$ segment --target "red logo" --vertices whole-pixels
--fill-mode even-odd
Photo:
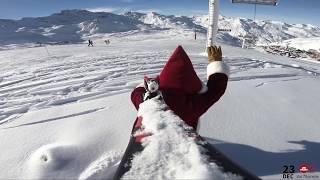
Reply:
[[[302,173],[306,173],[311,171],[312,169],[313,168],[309,165],[307,164],[301,164],[299,168],[299,171]]]

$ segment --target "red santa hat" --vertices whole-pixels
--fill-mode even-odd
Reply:
[[[205,92],[205,87],[202,82],[197,75],[190,60],[190,59],[184,50],[181,46],[178,46],[166,64],[159,77],[160,83],[160,89],[166,91],[177,92],[189,94],[200,93]]]

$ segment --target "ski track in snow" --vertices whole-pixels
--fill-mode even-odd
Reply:
[[[264,81],[259,83],[254,87],[260,87],[267,84],[280,82],[287,81],[291,81],[298,80],[302,78],[313,77],[319,77],[320,73],[311,69],[302,67],[298,65],[294,64],[289,65],[281,63],[272,62],[261,60],[245,58],[237,58],[239,59],[234,58],[228,59],[230,58],[225,58],[225,62],[227,62],[231,68],[231,76],[229,81],[238,81],[253,80],[258,79]],[[289,71],[281,72],[282,67],[290,70],[288,74]],[[250,73],[244,73],[246,72],[252,72]]]
[[[33,61],[31,68],[26,65],[19,68],[24,70],[21,72],[13,70],[20,64],[16,64],[8,71],[3,71],[1,75],[2,82],[0,82],[0,123],[4,123],[17,117],[22,113],[26,113],[31,109],[37,109],[74,102],[84,99],[92,98],[101,95],[107,96],[109,94],[113,95],[117,92],[123,93],[129,91],[139,83],[143,76],[147,74],[151,75],[158,74],[166,61],[153,61],[156,59],[164,59],[168,53],[156,53],[148,52],[131,54],[119,56],[107,53],[97,57],[88,57],[82,56],[78,57],[73,55],[60,57],[56,56],[53,58],[44,57],[40,58],[35,62],[32,58],[25,61]]]
[[[95,97],[101,97],[129,91],[139,83],[144,75],[158,75],[171,52],[168,51],[148,52],[136,52],[132,54],[125,54],[117,55],[114,53],[106,52],[100,53],[94,57],[76,54],[48,57],[31,57],[24,59],[22,64],[19,62],[10,63],[10,68],[4,68],[1,75],[0,90],[0,124],[13,120],[21,114],[25,113],[33,109],[39,109],[48,107],[58,105],[91,99]],[[281,79],[280,81],[294,80],[308,76],[319,76],[319,73],[310,69],[306,69],[296,64],[289,65],[247,58],[230,58],[226,57],[225,60],[231,67],[231,76],[230,81],[239,81],[257,79],[266,79],[266,82],[257,84],[257,87],[269,83],[280,82],[273,79]],[[205,80],[205,73],[206,63],[195,61],[193,63],[195,68],[199,73],[200,77]],[[292,73],[281,73],[282,68],[292,69]],[[251,76],[247,76],[247,71],[253,71]],[[29,51],[37,51],[40,49],[34,48]],[[28,62],[33,64],[30,68]],[[5,53],[3,50],[0,56]],[[245,76],[240,74],[246,74]]]

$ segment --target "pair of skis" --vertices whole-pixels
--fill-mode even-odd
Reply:
[[[211,144],[207,142],[193,130],[186,130],[186,134],[190,136],[195,138],[195,141],[199,141],[198,145],[205,149],[204,154],[208,159],[209,162],[212,162],[219,166],[223,172],[227,173],[231,173],[239,176],[245,179],[252,180],[259,179],[258,177],[252,174],[234,162],[226,156]],[[121,179],[124,174],[129,171],[132,166],[131,162],[135,154],[143,151],[144,148],[141,141],[146,136],[134,136],[135,132],[139,130],[142,120],[143,122],[143,117],[139,117],[139,119],[135,127],[131,136],[130,135],[130,140],[123,157],[114,176],[115,180]]]

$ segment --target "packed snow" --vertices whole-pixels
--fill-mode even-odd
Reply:
[[[18,48],[0,51],[0,146],[1,150],[0,163],[0,179],[45,179],[49,178],[64,179],[87,179],[112,178],[129,140],[131,129],[137,113],[130,100],[130,93],[134,87],[142,82],[144,75],[153,76],[158,75],[177,45],[181,44],[189,55],[199,77],[205,82],[207,61],[203,53],[205,49],[205,35],[199,35],[197,40],[193,40],[193,31],[178,32],[170,31],[133,31],[90,36],[94,42],[94,47],[89,47],[85,44],[51,45],[28,48]],[[318,154],[320,147],[319,115],[320,83],[319,79],[320,69],[319,64],[263,53],[250,49],[242,49],[221,43],[223,51],[223,60],[232,68],[226,93],[200,120],[199,133],[233,160],[251,172],[265,179],[277,179],[282,178],[283,165],[293,165],[297,168],[295,176],[300,174],[297,167],[304,162],[320,168]],[[106,38],[111,40],[110,46],[103,43]],[[319,168],[312,175],[320,177]],[[184,148],[176,153],[184,154]]]

